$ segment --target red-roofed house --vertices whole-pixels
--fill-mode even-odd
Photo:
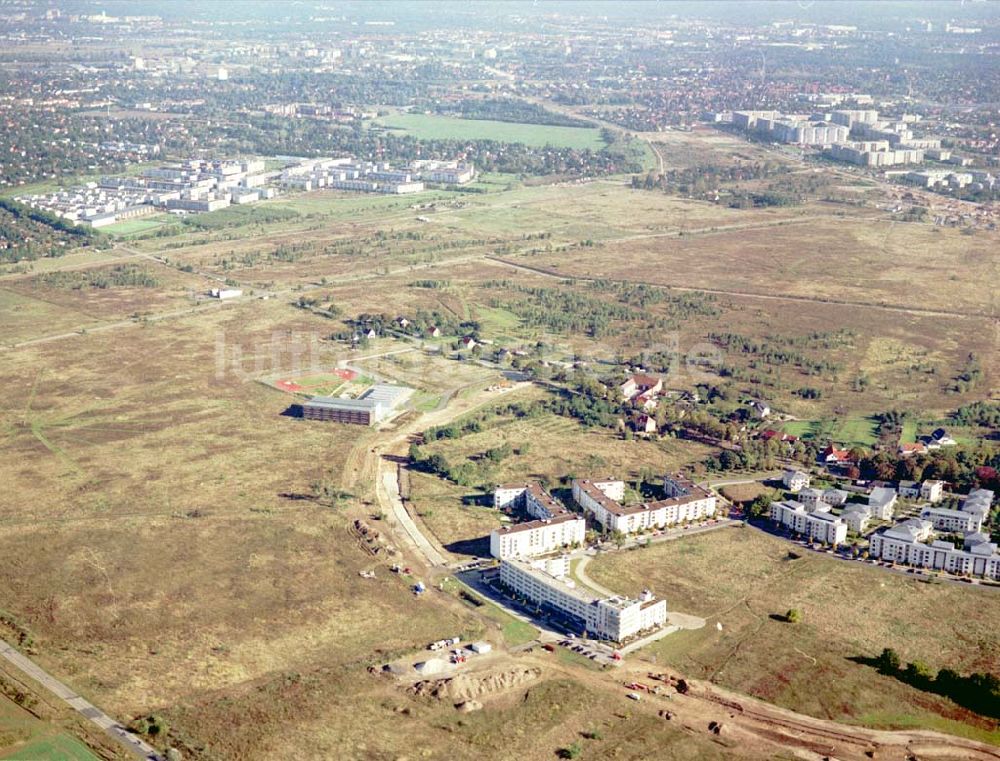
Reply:
[[[842,464],[852,462],[849,450],[839,449],[832,444],[826,447],[820,455],[820,461],[828,464]]]
[[[663,384],[660,378],[642,373],[636,373],[619,386],[620,390],[624,399],[629,400],[634,398],[639,395],[647,395],[651,398],[654,397],[662,391]]]
[[[899,456],[906,458],[915,455],[927,454],[928,450],[926,445],[917,441],[916,443],[903,443],[899,445],[898,452]]]

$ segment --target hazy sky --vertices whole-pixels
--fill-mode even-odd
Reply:
[[[374,0],[361,0],[285,0],[278,2],[255,0],[64,0],[54,4],[66,11],[94,13],[105,10],[110,14],[156,14],[178,21],[187,18],[307,20],[315,16],[333,17],[343,16],[352,21],[391,20],[403,28],[435,25],[480,26],[488,29],[496,20],[516,16],[588,16],[631,21],[669,21],[671,17],[687,19],[706,19],[743,24],[761,24],[787,19],[810,23],[856,25],[868,28],[890,28],[909,19],[921,18],[943,23],[949,20],[974,21],[1000,18],[1000,2],[980,0],[884,0],[863,2],[854,0],[717,0],[699,2],[692,0]]]

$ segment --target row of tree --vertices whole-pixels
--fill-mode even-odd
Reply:
[[[883,674],[900,680],[918,689],[942,695],[975,712],[994,718],[1000,718],[1000,678],[995,674],[984,672],[974,672],[964,676],[949,668],[943,668],[936,672],[924,661],[914,660],[904,666],[898,653],[893,648],[886,648],[873,660],[873,665]]]

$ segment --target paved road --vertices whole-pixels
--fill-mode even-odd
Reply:
[[[385,496],[395,523],[401,527],[406,537],[418,552],[425,557],[432,566],[447,566],[448,562],[438,550],[424,535],[417,526],[403,504],[399,493],[397,467],[396,463],[388,461],[380,455],[378,465],[378,480],[377,489],[379,493]]]
[[[17,669],[44,687],[123,745],[137,758],[153,761],[163,761],[163,757],[151,746],[126,730],[121,724],[81,697],[64,684],[50,675],[3,640],[0,640],[0,655]]]

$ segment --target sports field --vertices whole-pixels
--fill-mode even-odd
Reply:
[[[444,116],[415,114],[395,114],[378,120],[383,126],[404,131],[419,139],[493,140],[542,147],[548,145],[580,149],[601,150],[605,145],[597,128],[567,127],[466,119]]]
[[[125,237],[145,233],[158,228],[172,220],[171,216],[167,214],[157,214],[151,216],[128,220],[121,221],[109,226],[102,228],[102,232],[118,236]]]

